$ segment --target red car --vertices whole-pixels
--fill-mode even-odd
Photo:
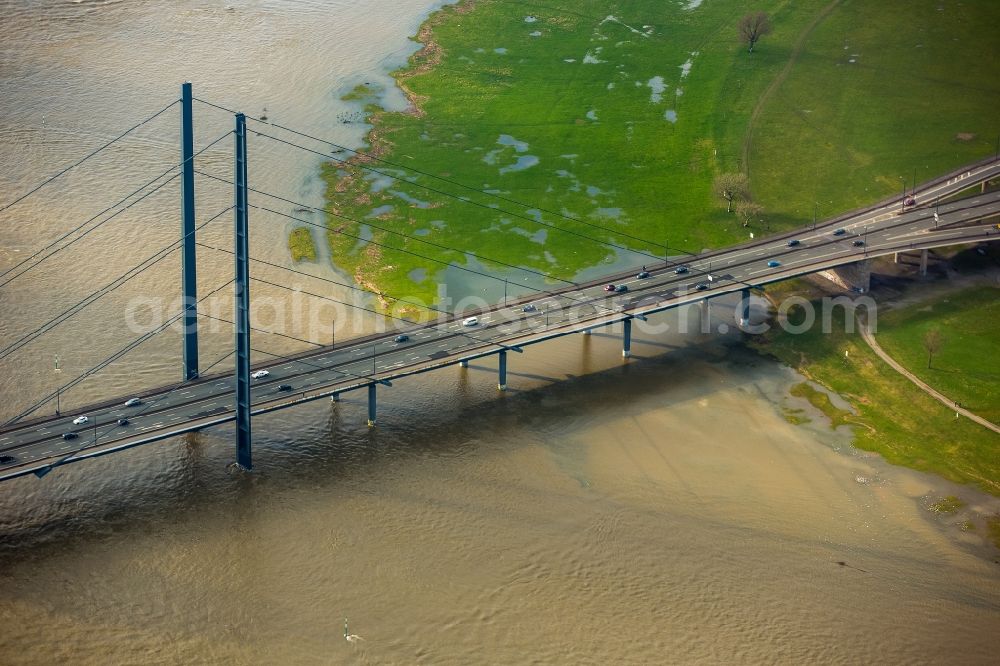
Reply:
[[[912,206],[916,204],[916,201],[914,197],[906,197],[903,202],[904,206]]]
[[[616,291],[616,285],[612,284],[608,284],[603,287],[604,291],[608,292],[612,292]]]

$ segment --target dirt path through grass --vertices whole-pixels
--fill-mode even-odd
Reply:
[[[747,129],[743,145],[743,151],[742,160],[746,176],[749,180],[751,176],[749,156],[752,145],[752,139],[754,127],[765,105],[772,94],[785,80],[798,59],[808,38],[818,25],[840,4],[842,0],[834,0],[823,8],[811,22],[807,25],[794,44],[788,61],[782,70],[773,80],[767,88],[761,95],[754,107],[747,124]]]
[[[881,359],[923,391],[949,408],[977,423],[1000,434],[1000,427],[985,419],[961,407],[957,406],[955,402],[937,391],[921,380],[896,361],[883,350],[874,337],[866,322],[859,321],[859,330],[863,339],[868,345]]]

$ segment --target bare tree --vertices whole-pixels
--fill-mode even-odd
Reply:
[[[930,369],[932,365],[933,355],[939,352],[944,340],[943,336],[939,328],[932,328],[925,333],[923,341],[925,349],[928,354],[927,368]]]
[[[739,33],[742,40],[748,44],[748,53],[752,53],[755,45],[760,38],[768,34],[772,31],[772,26],[768,14],[764,12],[759,11],[747,14],[740,21],[738,25]]]
[[[758,218],[763,214],[764,210],[763,206],[749,200],[744,199],[736,202],[735,206],[736,214],[743,219],[743,227],[748,227],[753,219]]]
[[[728,202],[727,212],[732,212],[734,200],[748,197],[749,186],[747,177],[741,173],[721,173],[715,178],[714,187],[715,191]]]

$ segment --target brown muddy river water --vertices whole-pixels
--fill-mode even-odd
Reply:
[[[379,427],[367,429],[363,393],[255,419],[255,473],[231,473],[232,429],[222,428],[0,485],[0,664],[145,664],[820,663],[993,663],[1000,650],[1000,554],[978,547],[947,520],[926,510],[928,498],[957,493],[981,511],[1000,511],[998,501],[886,463],[850,446],[850,432],[834,430],[786,391],[802,378],[745,350],[731,337],[637,333],[633,359],[623,364],[617,331],[573,336],[511,356],[510,390],[499,396],[492,359],[399,382],[380,394]],[[189,77],[206,96],[236,105],[261,104],[343,142],[359,140],[363,128],[337,123],[337,90],[379,75],[411,51],[406,39],[436,2],[233,2],[232,12],[220,3],[1,3],[5,18],[0,125],[3,201],[53,172],[52,155],[81,153],[71,137],[87,131],[95,144],[174,96],[178,82]],[[170,241],[174,219],[152,207],[149,220],[110,225],[91,245],[78,281],[47,265],[2,289],[4,341],[18,335],[130,265],[118,248]],[[83,317],[1,366],[5,413],[52,386],[52,356],[61,354],[64,373],[85,369],[130,338],[109,332],[99,317]],[[99,210],[98,172],[79,175],[72,203],[58,187],[16,213],[1,214],[2,268],[68,228],[65,215]],[[157,341],[86,395],[101,397],[177,378],[178,340]],[[275,153],[289,168],[265,175],[268,185],[316,197],[315,165]],[[254,250],[287,265],[283,228],[256,220]],[[167,163],[155,132],[130,145],[135,162]],[[146,277],[137,290],[176,290],[176,264]],[[214,286],[232,269],[227,258],[202,270],[205,286]],[[236,21],[255,38],[236,42],[218,37],[226,21]],[[226,331],[205,340],[204,354],[223,354],[231,342]],[[793,426],[782,416],[785,408],[805,408],[811,422]],[[162,143],[174,150],[175,117],[164,125]],[[732,320],[732,306],[713,307],[717,321]],[[193,56],[174,57],[181,34]],[[114,187],[126,190],[132,176],[124,169]],[[344,619],[358,640],[344,640]]]

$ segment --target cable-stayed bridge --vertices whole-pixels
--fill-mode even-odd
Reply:
[[[529,220],[589,242],[636,255],[636,268],[581,282],[505,263],[464,248],[451,248],[384,228],[386,232],[439,249],[458,250],[495,265],[545,278],[550,285],[476,311],[452,312],[437,306],[424,306],[425,324],[386,314],[394,330],[328,345],[302,339],[316,349],[285,357],[251,346],[250,287],[254,281],[280,289],[288,286],[251,275],[251,266],[261,264],[294,273],[298,271],[250,256],[248,239],[249,210],[257,209],[323,228],[327,226],[250,201],[273,201],[340,217],[283,196],[251,188],[247,176],[247,117],[232,111],[234,128],[195,152],[192,106],[196,101],[230,114],[227,108],[193,97],[190,84],[183,85],[181,98],[0,208],[0,212],[18,204],[143,125],[178,105],[181,110],[181,158],[178,164],[0,274],[0,289],[176,179],[181,183],[181,235],[176,241],[142,258],[125,273],[0,350],[1,361],[178,250],[181,254],[182,309],[159,325],[7,421],[0,429],[0,481],[33,473],[41,478],[55,467],[230,422],[236,422],[236,463],[251,469],[251,416],[357,390],[367,391],[369,425],[376,425],[378,392],[401,378],[488,356],[498,357],[498,389],[505,390],[509,354],[555,338],[621,323],[623,356],[629,357],[633,322],[661,312],[734,292],[740,296],[736,325],[748,325],[750,290],[779,280],[859,263],[887,254],[1000,238],[995,222],[1000,210],[1000,192],[986,192],[985,183],[1000,176],[997,155],[914,187],[910,193],[791,232],[759,239],[733,247],[671,259],[671,248],[594,223],[547,211],[550,221]],[[59,395],[99,372],[175,323],[183,325],[183,343],[178,355],[184,381],[61,413],[40,416],[41,412],[59,408]],[[353,162],[375,173],[406,168],[441,182],[426,189],[520,218],[524,215],[449,192],[444,185],[486,194],[462,183],[366,155],[289,128],[267,123],[303,140],[319,141],[364,158]],[[230,253],[235,258],[233,279],[200,296],[196,293],[196,252],[199,247]],[[199,363],[198,317],[223,321],[236,329],[234,351],[208,365]],[[233,203],[199,223],[195,219],[195,176],[233,187]],[[234,169],[230,178],[194,168],[197,155],[232,141]],[[197,235],[206,225],[231,212],[234,222],[234,247],[230,250],[201,243]],[[235,292],[234,321],[200,311],[198,305],[232,285]],[[507,279],[387,244],[386,250],[406,252],[489,279]],[[255,134],[331,159],[328,154],[263,130]],[[216,365],[235,354],[236,373],[212,373]],[[251,374],[251,351],[272,359],[255,367]],[[493,194],[507,208],[531,206]],[[624,237],[656,252],[615,243]],[[368,292],[356,285],[326,280],[344,288]],[[580,223],[569,229],[554,218]],[[86,414],[86,423],[72,422]]]

